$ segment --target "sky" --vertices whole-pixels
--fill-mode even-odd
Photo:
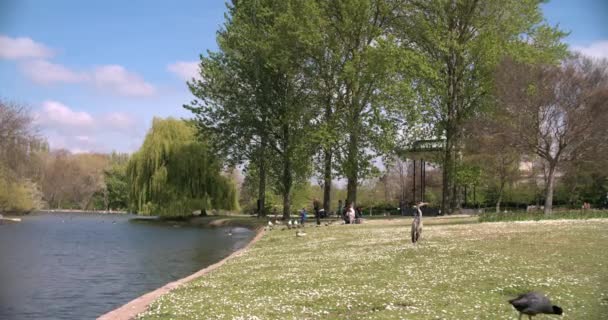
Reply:
[[[140,0],[121,1],[113,0],[95,1],[65,0],[0,0],[0,99],[28,106],[32,111],[41,134],[47,137],[52,149],[64,148],[74,152],[132,152],[138,149],[154,117],[169,117],[188,118],[192,115],[181,106],[193,100],[185,81],[196,75],[199,55],[218,48],[214,37],[224,21],[225,0],[144,1]],[[608,57],[608,0],[554,0],[542,6],[547,22],[571,33],[565,40],[574,49],[596,57]]]

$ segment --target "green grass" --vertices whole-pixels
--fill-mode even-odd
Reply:
[[[246,253],[228,262],[217,270],[169,293],[152,304],[148,312],[139,316],[144,319],[517,319],[517,313],[506,301],[523,291],[536,290],[544,292],[565,310],[564,319],[606,319],[608,314],[608,254],[604,251],[608,244],[608,219],[528,222],[477,223],[474,217],[440,217],[425,219],[422,243],[414,247],[408,240],[410,219],[376,220],[360,225],[336,225],[306,228],[307,236],[297,238],[293,230],[274,230],[268,233]],[[539,316],[535,319],[552,319],[552,316]]]
[[[536,221],[543,220],[572,219],[585,219],[608,218],[608,210],[571,210],[569,211],[555,211],[549,215],[545,215],[542,211],[532,212],[517,212],[495,213],[484,213],[479,215],[480,222],[516,221],[521,221],[532,220]]]

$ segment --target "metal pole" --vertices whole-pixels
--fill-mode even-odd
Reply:
[[[420,181],[421,197],[420,196],[421,202],[424,202],[424,187],[425,183],[424,178],[424,161],[422,158],[420,161],[420,177],[421,177]]]
[[[413,201],[414,205],[416,202],[416,161],[414,158],[412,169],[413,167],[412,182],[412,186],[413,190],[412,192],[413,197]]]

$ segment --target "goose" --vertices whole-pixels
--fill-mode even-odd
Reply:
[[[292,220],[289,220],[287,224],[289,230],[290,229],[292,228]]]
[[[563,315],[563,309],[558,306],[552,304],[550,300],[546,296],[541,293],[537,292],[528,292],[520,295],[516,298],[509,300],[509,302],[516,310],[520,312],[519,316],[519,320],[521,320],[524,314],[528,315],[529,319],[538,314],[550,314]]]

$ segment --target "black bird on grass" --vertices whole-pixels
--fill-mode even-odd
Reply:
[[[520,312],[519,319],[521,320],[523,315],[524,314],[528,315],[529,319],[538,314],[551,314],[562,315],[563,311],[559,306],[553,305],[549,299],[544,295],[540,293],[536,292],[529,292],[521,295],[514,299],[509,300],[509,303],[516,309]]]

